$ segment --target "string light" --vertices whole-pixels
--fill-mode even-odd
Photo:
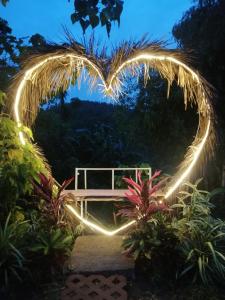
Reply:
[[[131,59],[129,59],[120,65],[110,78],[109,83],[106,83],[104,77],[98,67],[91,61],[86,57],[69,53],[56,55],[46,58],[42,61],[38,63],[26,71],[17,89],[15,98],[14,103],[14,113],[15,119],[19,128],[22,126],[19,110],[21,96],[28,80],[31,80],[37,70],[45,64],[52,60],[70,58],[70,67],[72,67],[73,60],[77,60],[77,64],[84,64],[91,66],[95,71],[98,75],[102,82],[103,91],[109,93],[113,95],[117,95],[119,90],[119,85],[118,83],[119,75],[124,73],[123,69],[132,64],[136,63],[140,63],[143,61],[149,61],[154,60],[167,61],[175,64],[183,68],[192,75],[193,79],[199,84],[201,83],[199,76],[192,69],[182,62],[175,58],[171,56],[161,55],[155,55],[147,53],[143,53],[136,56]],[[209,118],[208,121],[205,132],[202,139],[199,143],[195,148],[192,155],[192,161],[179,177],[179,179],[170,187],[165,195],[165,199],[169,198],[174,191],[181,185],[191,172],[197,161],[207,141],[210,131],[210,127],[211,123]],[[109,231],[81,217],[73,207],[67,204],[67,208],[81,221],[88,226],[104,234],[111,236],[127,228],[135,223],[137,221],[132,221],[128,223],[113,231]],[[26,142],[22,131],[19,131],[19,138],[23,146]],[[206,105],[208,110],[211,110],[204,93],[202,93],[202,100]],[[114,91],[113,84],[116,86]]]
[[[168,190],[165,196],[165,199],[169,198],[171,195],[188,176],[198,159],[205,144],[208,136],[209,135],[210,125],[210,121],[209,119],[207,127],[206,132],[201,142],[196,148],[195,152],[193,153],[193,157],[192,161],[187,168],[181,175],[174,185]]]
[[[66,54],[64,55],[54,55],[45,59],[42,61],[38,63],[26,71],[23,78],[20,83],[16,92],[16,94],[14,104],[14,114],[18,127],[21,127],[21,121],[19,113],[19,109],[20,101],[22,93],[27,81],[31,79],[33,75],[34,76],[35,76],[34,72],[48,62],[52,60],[62,59],[66,58],[70,58],[70,65],[71,63],[71,59],[77,59],[80,63],[84,62],[91,66],[98,74],[104,84],[105,88],[105,84],[104,79],[101,73],[97,67],[88,59],[85,57],[80,56],[72,54]],[[20,132],[19,135],[20,140],[23,145],[25,144],[25,140],[24,136],[22,132]]]
[[[134,220],[132,221],[124,225],[123,225],[117,229],[112,231],[107,230],[100,226],[80,216],[80,215],[72,206],[67,204],[66,207],[82,222],[86,225],[99,232],[103,234],[108,236],[112,236],[122,231],[135,224],[137,222]]]
[[[118,68],[115,72],[111,77],[109,84],[107,85],[103,76],[101,72],[95,64],[93,63],[86,57],[73,54],[55,55],[49,57],[38,63],[26,71],[24,76],[20,83],[16,93],[14,104],[14,111],[15,119],[19,127],[21,126],[21,122],[19,114],[19,106],[22,92],[26,84],[26,81],[30,80],[33,75],[34,77],[33,71],[34,72],[48,62],[52,60],[70,58],[70,65],[73,59],[79,60],[77,61],[82,64],[84,62],[95,70],[100,78],[102,82],[103,90],[109,93],[115,94],[113,87],[113,82],[119,73],[121,73],[124,68],[129,65],[136,62],[144,60],[145,61],[157,60],[164,61],[169,61],[182,67],[192,74],[193,78],[200,84],[200,80],[197,74],[189,67],[182,62],[175,58],[170,56],[159,55],[155,55],[144,53],[126,61],[118,67]],[[25,140],[22,132],[20,132],[20,140],[22,144],[25,144]],[[205,99],[204,94],[203,97]]]

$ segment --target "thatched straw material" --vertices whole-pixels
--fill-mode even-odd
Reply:
[[[24,63],[23,67],[14,79],[9,90],[10,101],[9,108],[14,116],[15,108],[14,102],[22,81],[26,78],[21,91],[19,105],[19,114],[21,123],[31,126],[37,115],[40,104],[46,102],[60,90],[63,91],[67,90],[70,84],[76,83],[81,84],[84,79],[89,81],[89,85],[91,90],[101,85],[102,91],[106,94],[116,98],[120,95],[124,78],[129,74],[138,77],[142,74],[144,69],[145,82],[148,78],[149,74],[149,70],[155,70],[159,72],[161,76],[167,80],[168,84],[168,93],[171,86],[174,81],[183,89],[185,107],[189,104],[194,104],[198,106],[199,121],[199,125],[196,136],[177,172],[177,174],[172,178],[172,185],[190,164],[193,160],[195,151],[199,146],[205,135],[206,129],[210,119],[210,126],[207,140],[195,166],[196,176],[200,174],[196,171],[202,169],[207,159],[212,155],[215,142],[214,117],[214,112],[211,103],[211,89],[208,83],[195,71],[188,66],[189,63],[186,56],[181,51],[164,49],[162,43],[156,42],[152,43],[144,39],[138,42],[124,42],[118,47],[113,50],[110,56],[107,55],[104,47],[102,51],[97,51],[92,38],[85,46],[77,43],[70,35],[69,40],[70,43],[63,46],[52,46],[49,52],[37,54],[30,57]]]

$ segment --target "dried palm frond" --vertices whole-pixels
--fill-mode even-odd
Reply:
[[[182,51],[166,49],[162,42],[151,42],[144,38],[139,41],[122,42],[119,46],[113,49],[111,55],[108,55],[105,47],[101,50],[95,44],[94,38],[91,38],[84,46],[79,43],[67,32],[67,43],[62,45],[52,45],[48,53],[35,54],[25,61],[21,70],[14,79],[9,90],[10,101],[8,106],[12,113],[14,108],[14,100],[22,81],[26,78],[20,95],[19,113],[22,123],[29,126],[33,123],[37,115],[40,104],[46,102],[59,91],[66,91],[71,83],[80,85],[84,79],[89,81],[89,85],[91,90],[97,87],[101,86],[103,93],[107,94],[115,98],[119,96],[123,88],[123,80],[130,74],[137,77],[144,73],[145,81],[149,80],[149,71],[152,70],[158,71],[161,76],[167,80],[168,84],[168,94],[174,81],[184,90],[184,101],[185,107],[189,104],[195,104],[198,108],[199,120],[199,124],[196,136],[192,144],[189,148],[187,152],[184,160],[179,167],[177,174],[172,178],[172,183],[176,181],[182,173],[192,161],[195,150],[199,145],[205,134],[207,125],[210,119],[210,131],[207,138],[207,142],[196,165],[200,171],[205,163],[213,153],[216,139],[214,127],[214,112],[211,101],[212,97],[212,90],[209,84],[198,73],[189,67],[189,61],[186,55]]]

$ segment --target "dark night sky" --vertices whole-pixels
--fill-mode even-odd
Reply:
[[[96,38],[109,45],[116,44],[122,40],[126,40],[132,38],[138,39],[147,33],[151,39],[161,39],[169,41],[174,48],[174,42],[171,33],[172,28],[175,23],[180,20],[183,14],[192,4],[192,0],[125,0],[124,7],[122,14],[120,29],[116,24],[112,26],[110,38],[107,37],[105,28],[96,27],[95,32]],[[82,37],[82,31],[79,24],[71,25],[70,15],[73,11],[73,1],[63,0],[11,0],[6,8],[0,6],[0,16],[8,21],[10,26],[13,30],[13,34],[19,37],[27,37],[33,34],[38,33],[42,34],[47,40],[54,42],[64,42],[62,25],[66,26],[78,40]],[[95,99],[99,99],[98,93],[92,93],[92,95],[88,95],[83,91],[87,89],[82,88],[79,92],[71,89],[71,95],[83,98]],[[87,36],[93,31],[88,29]]]

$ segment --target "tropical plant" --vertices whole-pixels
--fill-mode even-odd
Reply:
[[[168,241],[168,238],[165,237],[170,230],[168,224],[168,220],[160,211],[150,220],[152,221],[147,222],[145,226],[140,228],[137,228],[133,231],[131,231],[128,237],[124,239],[123,245],[125,249],[125,253],[129,255],[131,254],[136,259],[142,255],[148,259],[152,259],[152,253],[164,243],[165,248],[166,247],[173,244]],[[165,244],[165,240],[168,242]],[[168,236],[169,238],[169,233]]]
[[[1,112],[4,106],[4,102],[6,97],[5,93],[0,90],[0,112]]]
[[[132,255],[137,262],[140,262],[139,267],[143,269],[149,269],[154,270],[157,274],[165,271],[164,265],[170,266],[170,269],[175,268],[176,264],[179,260],[179,256],[177,254],[177,247],[178,239],[174,233],[174,229],[170,225],[170,221],[169,214],[164,213],[170,211],[168,206],[160,200],[158,200],[159,195],[157,195],[158,189],[164,184],[164,180],[158,181],[158,183],[153,186],[153,180],[158,179],[161,171],[156,171],[150,180],[142,180],[141,173],[138,173],[138,184],[131,179],[123,178],[128,185],[129,192],[125,195],[131,203],[120,209],[118,213],[123,216],[137,220],[136,226],[133,231],[132,229],[122,243],[125,249],[124,253],[127,255]],[[156,264],[158,269],[153,266]],[[167,271],[164,273],[168,273],[168,269]]]
[[[125,248],[124,254],[128,255],[128,256],[132,255],[133,256],[135,260],[142,256],[142,257],[146,257],[147,259],[151,259],[152,255],[152,251],[153,247],[156,247],[160,245],[160,241],[158,238],[157,233],[153,228],[152,224],[148,223],[145,227],[145,230],[135,230],[133,231],[124,239],[123,244],[124,250]]]
[[[199,189],[198,187],[202,179],[198,179],[194,184],[189,183],[185,183],[184,185],[187,189],[180,192],[177,197],[178,202],[171,207],[175,208],[179,208],[178,212],[180,213],[182,218],[186,218],[188,220],[195,219],[199,219],[197,218],[207,216],[210,214],[211,210],[214,206],[210,201],[211,198],[222,191],[221,189],[217,189],[210,193],[210,192],[203,190]]]
[[[40,198],[41,199],[39,207],[41,210],[45,215],[49,219],[52,221],[53,225],[57,224],[58,225],[62,225],[64,224],[63,217],[64,216],[63,209],[63,205],[65,198],[63,194],[63,192],[74,179],[74,177],[71,177],[71,178],[64,181],[60,187],[59,187],[55,184],[54,179],[50,176],[47,177],[45,174],[41,173],[39,174],[39,178],[38,182],[37,180],[33,182],[34,188],[34,194]]]
[[[188,233],[184,237],[180,246],[181,253],[185,260],[185,267],[182,271],[180,275],[182,276],[188,273],[193,274],[193,281],[198,281],[196,280],[201,279],[204,284],[212,283],[216,281],[221,283],[225,277],[225,224],[223,221],[214,219],[211,216],[206,218],[200,218],[199,220],[195,220],[191,221],[187,224],[188,228]]]
[[[25,264],[25,258],[22,252],[21,246],[21,242],[23,241],[24,236],[27,231],[29,226],[27,221],[19,222],[11,222],[11,214],[9,214],[4,225],[0,225],[0,288],[7,289],[17,281],[22,281],[22,277],[26,271]]]
[[[0,209],[2,217],[7,216],[15,207],[18,201],[23,197],[31,194],[33,187],[32,182],[33,178],[39,181],[38,174],[41,172],[47,172],[44,162],[36,148],[29,142],[24,145],[22,145],[19,139],[19,131],[22,131],[32,139],[32,134],[30,130],[24,127],[19,129],[16,123],[5,114],[1,114],[0,117],[0,197],[2,201],[0,203]]]
[[[220,188],[210,192],[197,188],[202,179],[198,179],[194,184],[188,183],[185,184],[187,190],[179,192],[178,199],[178,203],[171,206],[176,213],[173,219],[171,226],[179,240],[179,247],[181,255],[184,260],[184,267],[180,272],[180,276],[187,274],[193,274],[193,282],[201,279],[204,284],[215,281],[223,280],[225,273],[225,224],[223,221],[213,218],[211,214],[211,209],[214,207],[210,201],[216,194],[220,193],[224,190]]]
[[[177,230],[177,234],[181,234],[181,239],[185,234],[189,232],[189,224],[194,225],[193,221],[198,220],[202,218],[205,218],[211,215],[211,210],[215,206],[210,202],[213,197],[224,192],[224,188],[217,188],[210,192],[197,188],[203,179],[198,179],[194,184],[188,183],[184,184],[185,189],[182,191],[180,191],[177,197],[177,203],[172,205],[171,208],[176,212],[176,216],[172,222],[172,226]]]
[[[49,257],[51,262],[52,262],[56,260],[61,256],[65,256],[69,254],[70,248],[71,245],[73,240],[73,236],[67,232],[59,228],[53,229],[55,228],[53,228],[48,231],[44,230],[39,233],[36,240],[30,249],[33,252],[35,252],[42,256],[44,256],[49,259]]]
[[[167,284],[173,280],[175,280],[178,268],[182,260],[179,250],[179,240],[175,234],[173,229],[170,225],[170,219],[169,214],[164,214],[163,212],[159,212],[154,215],[154,219],[148,222],[144,226],[136,228],[127,235],[123,242],[124,252],[127,255],[134,257],[135,261],[136,269],[137,274],[141,274],[141,276],[145,276],[145,279],[150,281],[154,284],[162,284],[163,280]]]
[[[156,185],[152,186],[153,181],[160,175],[161,171],[156,171],[152,177],[148,180],[142,180],[141,176],[141,172],[138,172],[138,184],[133,179],[129,178],[124,178],[124,181],[128,184],[128,188],[129,192],[125,193],[125,194],[130,204],[125,205],[119,209],[118,214],[123,217],[127,217],[129,218],[136,219],[139,224],[141,223],[144,224],[152,217],[152,215],[160,211],[168,210],[168,206],[161,200],[158,200],[157,192],[159,189],[165,182],[165,180],[159,181]]]

